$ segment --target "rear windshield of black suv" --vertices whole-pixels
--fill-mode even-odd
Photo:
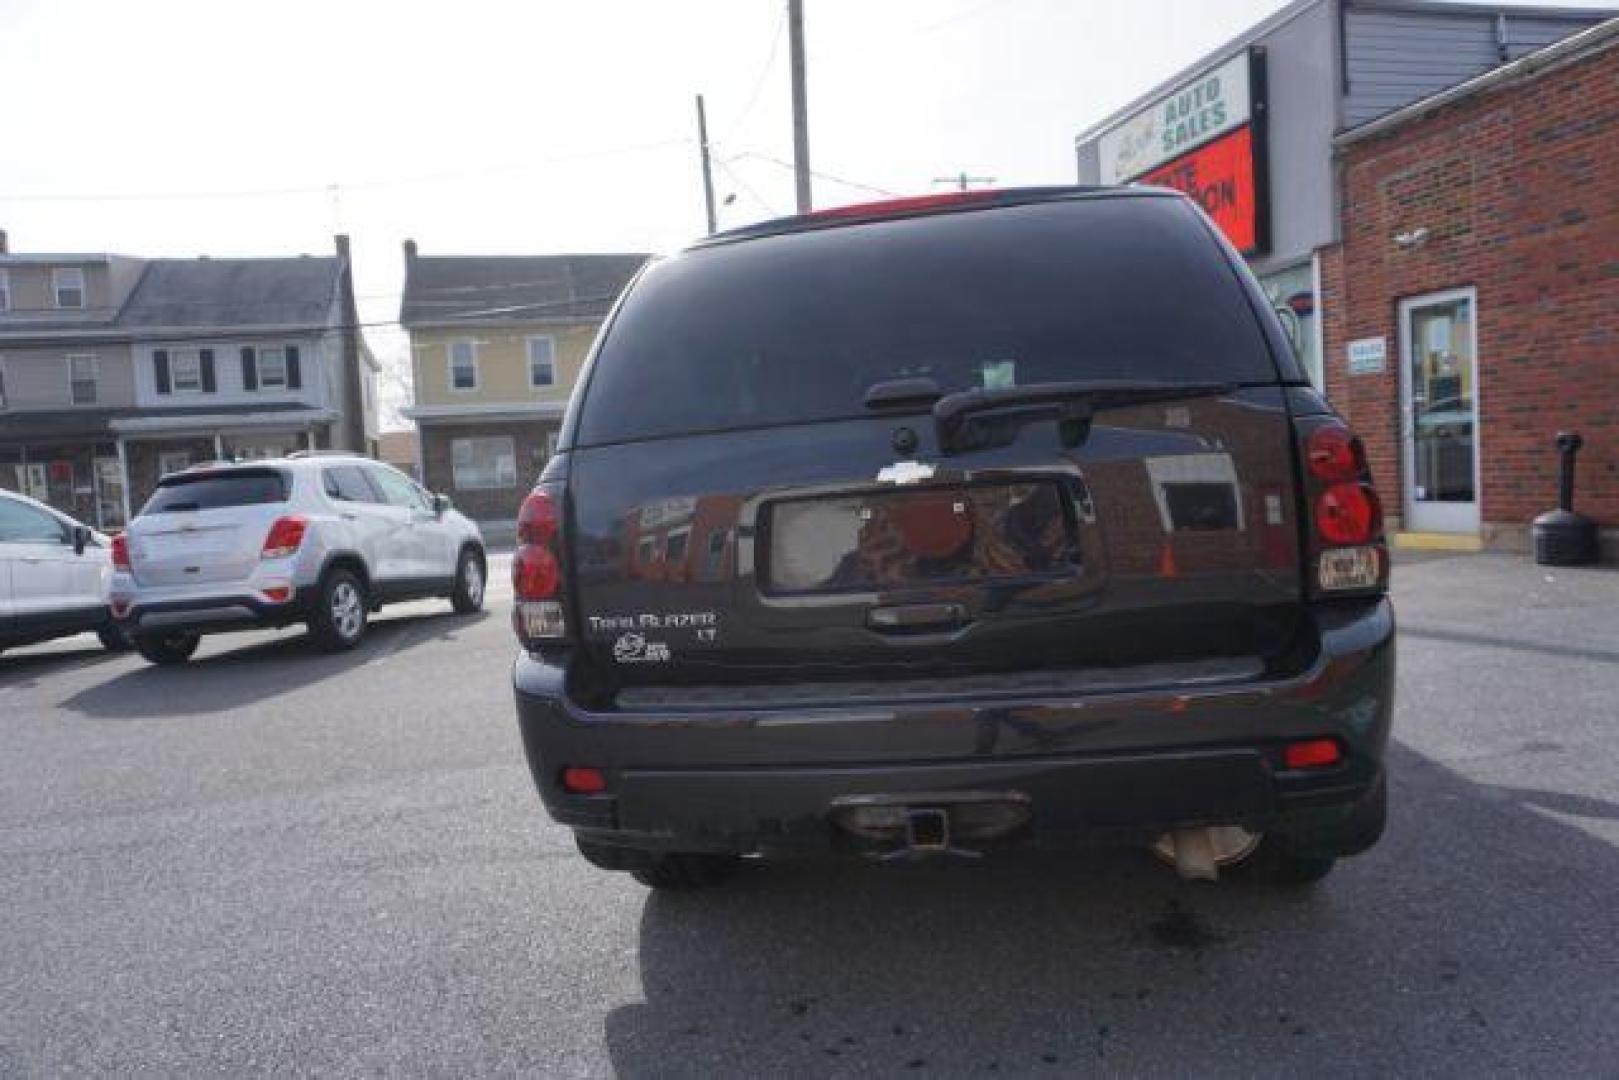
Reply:
[[[865,394],[875,382],[930,377],[943,392],[1084,379],[1261,383],[1279,378],[1257,318],[1217,243],[1183,201],[1159,196],[1070,199],[837,227],[733,242],[687,252],[652,267],[628,294],[597,356],[581,408],[576,445],[866,415]]]
[[[215,509],[283,502],[289,497],[290,481],[285,471],[271,468],[256,468],[215,472],[181,473],[164,478],[141,512],[142,515]]]

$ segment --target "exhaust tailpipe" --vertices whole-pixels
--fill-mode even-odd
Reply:
[[[1152,846],[1152,852],[1162,860],[1171,864],[1182,879],[1216,881],[1221,867],[1237,863],[1251,855],[1261,840],[1261,836],[1237,826],[1209,826],[1174,830],[1161,836]]]

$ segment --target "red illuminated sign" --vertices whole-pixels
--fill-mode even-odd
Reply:
[[[1247,124],[1139,177],[1137,182],[1173,188],[1191,196],[1216,223],[1231,242],[1245,255],[1257,254],[1263,246],[1259,216],[1260,198],[1256,183],[1256,167],[1252,124]]]

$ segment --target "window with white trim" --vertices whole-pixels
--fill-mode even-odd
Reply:
[[[70,402],[75,405],[94,404],[97,400],[99,364],[97,356],[90,354],[73,354],[66,357],[70,387]]]
[[[287,385],[287,362],[285,349],[281,347],[262,347],[257,352],[257,380],[260,389],[284,389]]]
[[[176,350],[171,353],[170,363],[171,383],[175,393],[199,393],[203,391],[202,368],[200,355],[197,350]]]
[[[55,307],[62,309],[79,309],[85,307],[85,282],[83,269],[78,267],[59,267],[52,270],[52,282]]]
[[[516,487],[515,447],[513,437],[497,437],[453,438],[451,446],[453,481],[457,490],[483,490]]]
[[[548,336],[536,336],[527,338],[528,359],[530,384],[532,388],[547,388],[556,385],[555,354],[555,343],[553,338]]]
[[[476,347],[475,342],[468,340],[452,342],[449,347],[450,373],[450,389],[463,391],[478,389],[478,377]]]

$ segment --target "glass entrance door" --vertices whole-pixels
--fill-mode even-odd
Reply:
[[[1406,301],[1400,305],[1404,513],[1404,527],[1411,531],[1474,533],[1479,529],[1476,328],[1476,296],[1470,288]]]

